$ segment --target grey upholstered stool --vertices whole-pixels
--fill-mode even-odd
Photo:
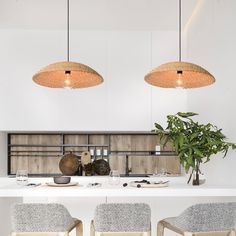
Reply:
[[[80,220],[72,218],[67,209],[63,205],[59,204],[17,204],[12,207],[11,218],[12,216],[12,236],[44,236],[67,236],[72,229],[76,228],[76,236],[82,236],[82,223]]]
[[[118,236],[122,235],[123,236],[150,236],[151,226],[151,212],[150,208],[147,204],[141,203],[129,204],[131,203],[110,203],[108,204],[101,204],[96,207],[94,219],[91,224],[91,236]]]
[[[217,203],[197,204],[190,207],[186,209],[183,213],[176,217],[167,218],[159,222],[157,228],[158,236],[163,236],[164,232],[164,228],[167,228],[175,232],[186,236],[193,235],[202,236],[206,235],[210,236],[214,235],[221,236],[231,235],[235,235],[236,217],[236,202],[231,202],[229,203]]]

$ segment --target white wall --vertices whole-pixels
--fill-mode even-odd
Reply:
[[[92,88],[77,90],[50,89],[36,85],[32,81],[32,75],[42,67],[54,62],[64,60],[66,56],[66,34],[62,31],[4,30],[0,30],[0,66],[1,70],[0,103],[0,130],[32,131],[39,130],[74,130],[78,131],[85,130],[152,130],[154,121],[165,123],[166,115],[174,112],[186,110],[186,91],[169,90],[154,88],[144,82],[144,75],[153,67],[170,60],[175,60],[177,56],[177,33],[169,31],[150,32],[146,31],[71,31],[71,60],[81,62],[89,65],[103,75],[105,81],[102,85]]]
[[[187,52],[189,60],[200,64],[210,71],[216,77],[216,82],[213,86],[199,89],[188,90],[188,110],[200,113],[199,120],[203,122],[210,122],[222,128],[226,136],[232,141],[236,142],[236,114],[235,107],[236,95],[235,91],[236,87],[235,71],[236,61],[236,29],[235,25],[236,17],[235,13],[236,5],[236,0],[216,0],[212,1],[200,1],[199,7],[191,21],[187,30],[188,42]],[[209,164],[204,165],[203,172],[204,170],[208,182],[221,183],[227,183],[234,182],[236,175],[235,167],[236,165],[236,152],[230,152],[223,161],[220,155],[214,156]]]
[[[7,174],[7,134],[4,132],[0,132],[0,177],[2,176],[6,176]]]

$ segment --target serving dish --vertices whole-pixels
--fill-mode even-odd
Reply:
[[[57,184],[53,182],[49,182],[45,184],[48,186],[53,187],[68,187],[73,186],[77,186],[80,184],[77,182],[72,182],[65,184]]]
[[[157,188],[168,187],[169,185],[169,181],[161,181],[157,182],[141,181],[131,181],[129,184],[129,186],[133,187],[142,188]]]

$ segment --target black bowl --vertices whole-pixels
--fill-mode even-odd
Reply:
[[[71,179],[71,177],[67,176],[55,176],[53,177],[54,183],[59,184],[66,184],[70,183]]]

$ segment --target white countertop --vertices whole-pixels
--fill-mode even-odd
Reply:
[[[133,197],[131,196],[140,197],[192,197],[201,196],[205,197],[209,196],[230,197],[236,196],[236,185],[226,186],[208,185],[207,183],[197,186],[187,185],[185,177],[168,177],[162,178],[158,177],[144,178],[121,178],[121,181],[119,185],[112,185],[108,184],[108,177],[102,177],[72,177],[71,181],[80,183],[78,186],[68,187],[50,187],[44,184],[52,181],[52,178],[30,178],[29,183],[41,183],[42,185],[35,187],[20,186],[16,184],[15,178],[1,177],[0,180],[0,197]],[[135,180],[141,180],[144,179],[151,181],[169,180],[169,186],[161,188],[139,188],[127,186],[128,187],[123,187],[123,183],[128,183]],[[102,187],[87,187],[88,183],[93,183],[95,182],[102,183]]]

